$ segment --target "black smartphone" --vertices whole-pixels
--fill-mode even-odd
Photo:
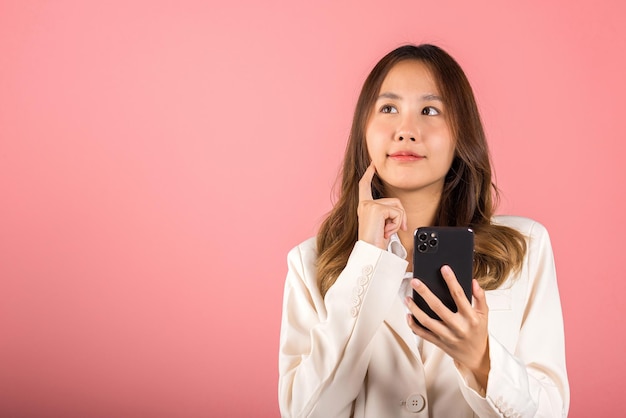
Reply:
[[[474,234],[472,229],[464,227],[420,227],[414,231],[413,277],[417,278],[427,285],[430,290],[453,312],[457,312],[458,310],[440,271],[442,266],[447,265],[451,267],[470,302],[472,297],[472,285],[474,242]],[[432,311],[426,302],[417,292],[413,291],[413,299],[416,305],[431,317],[440,320],[439,316]],[[414,316],[416,323],[420,325]]]

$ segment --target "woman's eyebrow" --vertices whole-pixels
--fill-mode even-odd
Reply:
[[[397,100],[401,99],[401,96],[391,92],[383,92],[385,93],[381,93],[378,97],[378,99],[386,99]]]
[[[433,100],[443,102],[443,100],[441,96],[434,94],[426,94],[422,96],[422,99],[426,101],[431,101]]]
[[[402,97],[395,93],[391,92],[384,92],[379,95],[377,99],[379,100],[382,99],[398,100],[402,99]],[[432,94],[428,93],[430,94],[425,94],[421,96],[421,99],[425,101],[438,101],[443,102],[443,101],[442,97],[436,94]]]

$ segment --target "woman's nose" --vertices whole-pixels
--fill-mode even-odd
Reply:
[[[415,136],[416,135],[405,133],[401,134],[400,133],[397,137],[398,140],[401,141],[406,140],[404,139],[414,142],[416,141]]]
[[[410,141],[415,142],[419,136],[419,129],[414,125],[409,126],[405,125],[396,131],[395,139],[399,141]]]
[[[410,141],[415,142],[419,136],[419,129],[418,122],[415,117],[405,115],[405,116],[398,127],[395,137],[396,140],[401,141]]]

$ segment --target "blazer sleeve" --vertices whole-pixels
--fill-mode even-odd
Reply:
[[[345,268],[323,298],[319,291],[315,274],[316,250],[310,240],[308,245],[300,245],[288,254],[288,271],[284,292],[279,354],[279,404],[282,417],[348,417],[351,413],[352,404],[363,386],[371,353],[371,341],[398,295],[398,291],[408,262],[393,254],[361,241],[356,242]]]
[[[564,328],[552,249],[547,231],[542,225],[535,222],[530,228],[528,252],[526,263],[528,286],[526,304],[522,317],[517,344],[513,353],[509,352],[493,335],[489,335],[489,351],[491,364],[485,396],[478,393],[477,384],[472,375],[459,369],[462,382],[461,389],[466,400],[479,417],[567,417],[569,405],[569,388],[565,361]],[[523,273],[517,280],[524,280]]]

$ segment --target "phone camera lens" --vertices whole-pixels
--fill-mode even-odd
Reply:
[[[428,234],[425,232],[423,232],[418,235],[418,239],[421,241],[426,241],[428,237]]]
[[[432,238],[431,240],[430,238],[429,245],[432,247],[436,247],[438,243],[438,242],[437,238]]]
[[[428,245],[425,243],[421,243],[420,245],[419,243],[418,250],[421,252],[426,252],[428,248]]]

